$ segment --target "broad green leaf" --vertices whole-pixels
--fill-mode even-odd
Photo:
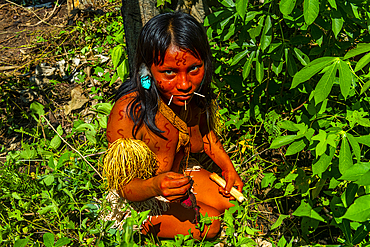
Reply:
[[[349,93],[351,84],[352,84],[352,73],[349,67],[350,65],[345,62],[341,60],[340,60],[338,65],[339,77],[339,81],[341,92],[345,99],[346,99]]]
[[[311,25],[316,19],[319,13],[319,7],[320,3],[319,0],[304,0],[304,4],[303,9],[304,19],[307,24],[307,25]]]
[[[14,199],[21,200],[22,199],[17,192],[13,192],[11,195]]]
[[[326,178],[321,178],[320,176],[320,178],[316,183],[313,190],[312,191],[312,198],[316,198],[320,193],[326,182]]]
[[[355,137],[356,141],[360,143],[369,147],[370,147],[370,135],[365,135],[363,136]]]
[[[361,186],[369,186],[370,184],[370,178],[369,180],[370,175],[370,171],[367,172],[360,177],[359,177],[357,181],[355,181],[355,183]]]
[[[360,162],[361,158],[361,150],[359,145],[355,138],[349,133],[346,133],[346,135],[351,146],[354,153],[356,157],[358,162]]]
[[[114,67],[115,70],[119,64],[119,63],[121,60],[122,54],[123,56],[124,51],[123,47],[120,45],[118,45],[114,47],[111,53],[112,60]]]
[[[369,80],[362,86],[360,94],[363,94],[370,86],[370,80]]]
[[[323,57],[315,60],[311,62],[305,67],[301,70],[295,74],[291,87],[292,88],[294,88],[303,82],[307,81],[308,80],[314,75],[326,67],[330,64],[334,62],[337,58],[333,57]]]
[[[277,125],[281,128],[291,131],[297,131],[300,129],[296,127],[294,123],[294,122],[288,120],[284,120],[277,123]]]
[[[362,162],[354,165],[345,171],[339,179],[339,180],[356,181],[360,178],[365,174],[370,171],[370,163],[366,162]]]
[[[119,73],[115,72],[112,77],[110,81],[109,86],[110,86],[116,82],[118,78],[118,74]]]
[[[37,114],[40,118],[40,116],[45,114],[44,107],[43,105],[37,102],[34,102],[30,104],[31,115]]]
[[[68,237],[62,237],[64,238],[60,238],[55,244],[55,247],[59,247],[66,246],[70,243],[70,239],[66,238]]]
[[[331,10],[330,12],[332,23],[332,30],[334,34],[334,36],[336,39],[343,26],[344,21],[342,15],[340,11],[335,10]]]
[[[345,237],[349,244],[350,242],[351,244],[352,238],[352,232],[350,224],[350,221],[346,219],[343,219],[340,225],[339,224],[340,229],[344,232]]]
[[[30,160],[36,157],[37,153],[37,151],[32,147],[26,143],[22,143],[22,147],[23,149],[20,153],[20,157],[26,160]]]
[[[362,117],[367,115],[363,112],[359,112],[356,110],[354,111],[353,111],[351,115],[349,114],[348,113],[346,118],[350,123],[350,127],[353,128],[355,124],[357,124],[366,127],[370,127],[370,119]]]
[[[328,150],[324,153],[322,154],[318,160],[318,161],[313,164],[312,169],[313,175],[317,175],[316,174],[320,177],[322,176],[322,172],[323,173],[326,171],[330,164],[334,156],[336,148],[329,146]]]
[[[260,52],[260,50],[258,50],[256,56],[256,78],[259,83],[261,83],[263,81],[264,75],[264,66],[261,56],[262,56]]]
[[[352,205],[350,206],[345,214],[342,218],[345,218],[354,221],[363,222],[369,220],[370,216],[370,195],[365,195],[356,199]]]
[[[253,51],[249,54],[251,55],[247,58],[247,60],[244,65],[243,68],[243,70],[242,74],[244,81],[247,78],[250,72],[252,65],[252,63],[256,53],[257,52]]]
[[[306,145],[306,144],[303,139],[299,139],[301,140],[296,141],[291,144],[290,145],[287,150],[285,156],[286,154],[286,156],[295,154],[303,150]]]
[[[101,113],[107,115],[109,115],[113,106],[111,103],[99,103],[94,106],[94,107],[96,111],[96,112]]]
[[[351,50],[347,52],[343,59],[345,60],[346,59],[356,56],[360,54],[365,53],[370,51],[370,43],[359,43],[356,48]]]
[[[236,0],[236,4],[235,2],[237,12],[242,19],[244,20],[246,12],[248,1],[249,0]]]
[[[234,4],[233,0],[222,0],[221,4],[225,6],[226,7],[235,7],[235,2]]]
[[[260,40],[260,44],[262,51],[263,53],[267,47],[271,44],[272,38],[272,26],[271,17],[269,16],[267,16],[263,30],[261,39]]]
[[[24,238],[26,239],[20,239],[16,240],[15,245],[14,243],[14,247],[22,247],[26,246],[29,241],[29,238]]]
[[[337,7],[336,0],[328,0],[329,3],[332,8],[337,9]]]
[[[335,63],[330,66],[317,84],[315,88],[314,97],[315,101],[315,105],[323,101],[327,98],[331,91],[334,81],[337,71],[337,63]]]
[[[44,234],[43,237],[43,241],[45,246],[48,247],[53,247],[54,245],[54,235],[52,233],[48,233],[48,232]]]
[[[229,38],[235,34],[235,27],[234,23],[232,23],[229,28],[227,34],[224,36],[223,40],[225,41],[229,39],[231,39]]]
[[[348,143],[346,135],[344,135],[342,139],[339,155],[339,170],[341,174],[345,174],[343,173],[348,169],[353,166],[352,154]]]
[[[285,145],[289,144],[295,140],[296,136],[297,135],[286,135],[284,136],[280,136],[273,140],[273,141],[270,146],[271,149],[275,149]]]
[[[344,193],[342,194],[341,199],[343,203],[343,204],[347,209],[350,206],[355,198],[356,194],[358,190],[358,185],[354,183],[349,183]]]
[[[117,71],[118,75],[123,83],[124,82],[125,82],[129,74],[129,70],[128,59],[126,59],[117,67]]]
[[[286,65],[288,70],[289,75],[292,77],[297,73],[297,66],[293,56],[289,48],[285,48],[284,50],[285,54]]]
[[[284,15],[289,15],[293,10],[295,6],[296,2],[296,0],[281,0],[279,4],[279,8],[281,13]]]
[[[62,140],[61,139],[58,135],[55,135],[51,141],[50,143],[50,147],[54,148],[52,149],[58,149],[61,144]],[[63,135],[63,130],[61,125],[60,124],[57,128],[57,131],[59,135]]]
[[[297,48],[294,48],[294,51],[297,58],[301,63],[304,66],[308,65],[308,64],[310,61],[309,57],[307,55]]]
[[[258,36],[260,35],[263,25],[265,16],[262,16],[259,20],[256,27],[253,27],[248,30],[249,33],[252,39],[254,39]]]
[[[305,202],[307,201],[302,200],[301,203],[301,204],[292,214],[292,215],[297,216],[305,216],[314,219],[324,222],[325,222],[324,218],[323,218],[313,209],[312,208],[309,203]]]
[[[237,54],[236,54],[232,60],[231,66],[235,65],[236,64],[247,55],[249,51],[247,50],[245,50],[241,52]]]
[[[44,185],[50,186],[54,181],[54,176],[52,174],[48,174],[43,180],[43,182],[46,184]]]
[[[254,19],[255,19],[256,15],[262,14],[264,12],[260,11],[248,11],[246,15],[245,23],[246,22],[248,22]]]
[[[367,228],[365,231],[365,226],[363,223],[361,226],[357,228],[354,234],[352,242],[353,245],[357,245],[363,241],[361,240],[364,240],[367,235],[368,237],[369,231]]]
[[[354,72],[356,72],[360,70],[370,62],[370,53],[369,53],[364,56],[357,62]]]
[[[270,229],[273,230],[281,225],[285,219],[290,217],[290,215],[280,214],[279,217],[271,227]]]
[[[275,175],[272,173],[263,173],[264,176],[261,182],[261,187],[264,188],[265,188],[271,184],[271,186],[276,179]]]

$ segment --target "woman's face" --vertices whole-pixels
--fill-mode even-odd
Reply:
[[[189,50],[182,49],[177,46],[171,45],[166,52],[163,64],[159,65],[152,64],[151,71],[158,89],[163,100],[168,103],[173,94],[173,97],[171,103],[178,106],[183,106],[189,103],[193,96],[195,91],[200,87],[204,76],[204,62],[201,60],[193,56]]]

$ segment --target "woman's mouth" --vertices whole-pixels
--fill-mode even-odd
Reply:
[[[184,101],[189,100],[192,96],[192,94],[187,94],[189,95],[175,95],[175,97],[179,100]]]

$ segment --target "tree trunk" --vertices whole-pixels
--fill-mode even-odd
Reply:
[[[156,6],[157,4],[157,0],[122,0],[122,4],[121,11],[123,17],[125,33],[128,58],[130,71],[130,78],[133,73],[134,59],[136,48],[137,40],[143,25],[153,17],[159,14],[159,11]],[[207,4],[207,0],[178,0],[177,3],[173,3],[175,6],[176,11],[180,11],[185,12],[192,15],[201,23],[203,23],[204,17],[210,13],[210,9]]]
[[[137,40],[143,25],[153,17],[160,13],[156,7],[157,0],[122,0],[122,4],[121,11],[123,18],[125,33],[126,41],[126,45],[128,57],[130,72],[130,78],[133,73],[134,60],[136,48]]]

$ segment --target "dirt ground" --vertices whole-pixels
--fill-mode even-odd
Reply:
[[[68,24],[68,17],[67,4],[65,0],[61,1],[59,6],[55,6],[54,3],[49,3],[49,7],[39,7],[35,8],[29,7],[23,7],[17,4],[9,2],[5,0],[0,0],[0,72],[11,70],[24,63],[30,58],[37,49],[36,43],[37,37],[41,37],[41,34],[49,33],[53,31],[57,31]],[[42,4],[47,4],[47,1],[43,1]]]

